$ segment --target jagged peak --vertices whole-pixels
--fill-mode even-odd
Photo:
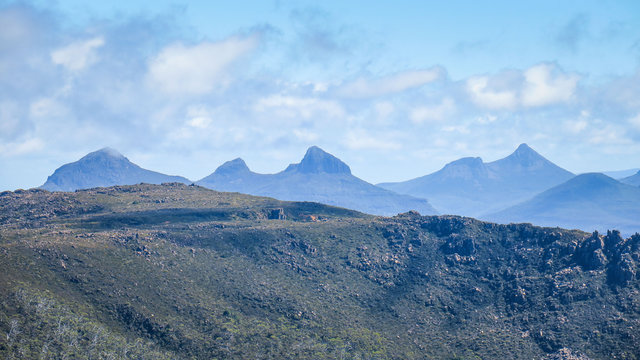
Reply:
[[[529,159],[534,158],[543,158],[541,155],[532,148],[525,143],[521,143],[512,154],[507,157],[510,158]]]
[[[521,143],[513,153],[506,157],[488,164],[490,166],[497,166],[509,164],[516,165],[527,168],[532,166],[536,167],[551,164],[548,160],[526,144],[527,143]]]
[[[225,175],[235,173],[246,172],[250,172],[250,170],[243,159],[237,158],[226,162],[221,165],[215,170],[214,174],[219,175]]]
[[[308,149],[300,163],[296,164],[290,164],[284,172],[290,172],[294,171],[302,173],[341,173],[350,174],[351,172],[349,166],[336,157],[328,153],[316,146],[313,146]]]

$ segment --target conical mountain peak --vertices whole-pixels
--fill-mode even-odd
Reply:
[[[516,161],[524,165],[531,164],[541,160],[546,160],[546,159],[530,147],[525,143],[521,143],[518,147],[513,153],[505,159],[511,159],[512,161]]]
[[[237,158],[226,162],[220,166],[215,170],[214,174],[219,175],[226,175],[242,173],[249,173],[250,171],[244,160],[240,158]]]
[[[312,146],[307,151],[301,162],[297,164],[291,164],[284,172],[289,172],[293,171],[301,173],[334,173],[351,174],[350,167],[339,159],[316,146]]]
[[[522,153],[525,152],[535,152],[532,148],[525,143],[521,143],[515,151],[516,152]]]

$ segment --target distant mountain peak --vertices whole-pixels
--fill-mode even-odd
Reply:
[[[301,173],[332,173],[351,174],[350,167],[339,159],[316,146],[312,146],[307,151],[300,163],[296,164],[290,164],[284,172],[290,172],[295,171]]]
[[[515,151],[516,152],[535,152],[532,148],[525,143],[521,143],[517,148]]]
[[[521,143],[517,148],[509,157],[513,158],[524,159],[534,159],[532,158],[538,159],[543,158],[541,155],[525,143]]]
[[[226,175],[242,173],[249,173],[250,171],[244,160],[240,158],[237,158],[226,162],[217,168],[214,173],[216,175]]]
[[[618,181],[602,173],[594,172],[589,173],[584,173],[578,175],[566,182],[566,184],[571,184],[572,186],[579,185],[586,185],[590,186],[599,185],[616,185],[620,183]]]
[[[65,164],[58,168],[54,172],[40,188],[52,191],[70,191],[81,189],[118,185],[129,185],[144,182],[158,184],[165,182],[172,182],[191,183],[188,179],[178,176],[171,176],[144,169],[133,163],[118,151],[108,146],[86,155],[77,161]]]
[[[84,158],[106,157],[118,159],[126,159],[126,157],[120,153],[120,152],[113,148],[109,147],[105,147],[103,148],[98,150],[90,153],[83,157]]]
[[[515,166],[523,168],[538,168],[548,166],[556,166],[548,160],[526,144],[522,142],[512,154],[502,159],[489,163],[490,166]]]

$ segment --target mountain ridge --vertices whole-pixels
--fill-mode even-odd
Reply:
[[[621,182],[601,173],[586,173],[577,176],[563,183],[549,189],[528,200],[503,210],[483,217],[483,219],[499,222],[528,222],[544,226],[558,226],[568,228],[579,228],[586,231],[596,230],[603,231],[614,227],[626,234],[631,234],[640,231],[640,188]]]
[[[523,142],[515,151],[506,157],[490,162],[484,162],[478,157],[470,157],[458,159],[447,164],[441,169],[433,173],[402,182],[377,184],[380,186],[397,192],[430,199],[435,207],[446,213],[470,216],[478,216],[513,205],[574,176],[572,173],[552,163]]]
[[[635,186],[640,186],[640,169],[636,174],[620,179],[620,181],[626,184],[632,185]]]
[[[53,174],[48,177],[46,181],[40,188],[53,191],[72,191],[95,187],[103,187],[115,185],[130,185],[143,182],[157,184],[165,182],[173,182],[192,183],[184,177],[167,175],[142,168],[133,163],[129,159],[113,148],[105,147],[86,155],[74,162],[63,165],[55,170]]]
[[[261,196],[273,197],[281,200],[298,201],[313,201],[331,205],[344,207],[376,215],[393,215],[411,210],[416,210],[423,214],[436,214],[437,212],[427,200],[400,194],[378,187],[352,175],[349,166],[336,157],[313,145],[306,152],[302,160],[298,163],[289,165],[285,170],[274,174],[261,174],[242,170],[226,177],[220,168],[230,166],[229,162],[225,163],[211,174],[195,183],[213,190],[238,192]]]

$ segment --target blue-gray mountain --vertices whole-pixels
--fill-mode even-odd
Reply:
[[[624,178],[629,177],[636,174],[636,173],[640,171],[640,168],[633,168],[629,169],[622,170],[608,171],[603,171],[602,173],[606,175],[615,179],[620,180]]]
[[[274,174],[259,174],[251,171],[242,159],[237,159],[224,163],[210,175],[198,181],[198,185],[220,191],[227,191],[273,197],[281,200],[304,201],[311,201],[353,209],[371,214],[386,215],[393,215],[411,210],[415,210],[423,214],[433,214],[437,213],[427,200],[400,194],[376,186],[366,182],[352,175],[349,166],[337,158],[315,146],[308,149],[301,163],[289,165],[284,171]]]
[[[104,187],[118,185],[131,185],[141,183],[159,184],[169,182],[191,183],[191,181],[181,176],[172,176],[144,169],[131,162],[116,150],[109,148],[104,148],[88,154],[75,162],[63,165],[54,172],[40,188],[51,191],[73,191],[79,189],[85,189],[97,187]]]
[[[639,170],[636,174],[620,179],[620,181],[626,184],[636,186],[640,186],[640,172]]]
[[[485,216],[485,219],[498,222],[526,222],[538,225],[568,228],[576,228],[589,231],[595,230],[602,231],[609,229],[617,229],[626,234],[631,234],[640,231],[640,188],[635,186],[622,183],[601,173],[587,173],[575,177],[564,183],[547,190],[527,201],[493,214]]]
[[[451,162],[435,173],[403,182],[377,184],[382,187],[400,193],[426,198],[438,209],[443,213],[478,217],[483,214],[492,213],[526,200],[547,189],[564,182],[573,177],[572,173],[552,163],[525,144],[521,144],[512,154],[502,159],[487,163],[483,162],[481,158],[464,158]]]

